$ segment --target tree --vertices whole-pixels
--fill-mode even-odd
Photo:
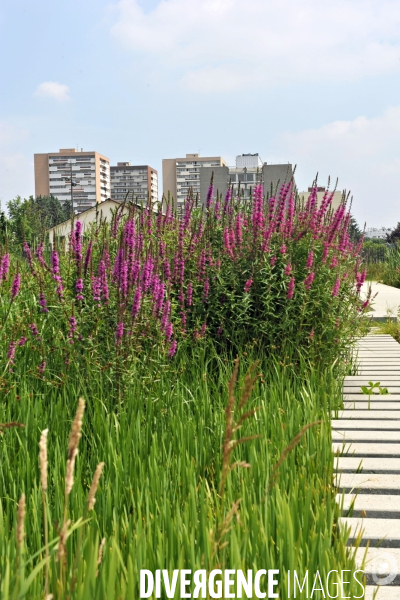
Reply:
[[[23,199],[19,196],[7,203],[9,215],[9,228],[13,236],[15,242],[21,244],[24,240],[31,242],[36,238],[42,238],[48,229],[70,218],[71,214],[71,203],[67,202],[63,204],[55,197],[51,195],[49,196],[40,196],[35,199],[32,195],[27,199]]]
[[[400,241],[400,222],[398,222],[397,225],[390,233],[386,234],[386,241],[389,243],[395,243]]]
[[[362,236],[362,232],[354,216],[351,216],[350,223],[349,231],[350,237],[353,243],[359,241]]]

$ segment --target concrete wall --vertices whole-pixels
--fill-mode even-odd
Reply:
[[[46,196],[50,194],[49,185],[49,167],[48,154],[34,154],[34,164],[35,186],[35,196]]]
[[[109,223],[111,222],[113,212],[121,205],[113,201],[105,201],[97,206],[98,221],[105,220]],[[50,241],[53,242],[54,237],[62,239],[63,237],[67,241],[70,233],[72,223],[70,219],[48,230]],[[96,223],[96,206],[75,216],[74,223],[79,220],[82,224],[83,231],[91,225],[89,224]],[[127,208],[124,208],[124,215],[127,211]]]
[[[270,165],[268,164],[263,166],[262,170],[264,187],[264,194],[271,193],[271,185],[272,187],[272,194],[277,194],[278,196],[282,184],[287,183],[292,179],[293,173],[292,164],[284,164]]]
[[[224,198],[228,188],[229,178],[229,168],[225,165],[220,167],[202,167],[200,170],[200,202],[205,205],[212,175],[214,172],[214,195],[218,191]]]

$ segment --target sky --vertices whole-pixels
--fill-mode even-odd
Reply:
[[[318,173],[319,186],[338,180],[338,189],[350,191],[353,198],[353,213],[362,227],[393,227],[400,219],[400,0],[336,0],[330,3],[317,0],[185,0],[71,0],[64,2],[41,0],[0,1],[0,198],[3,210],[7,201],[18,195],[26,197],[34,193],[33,154],[71,147],[95,150],[109,157],[112,165],[120,161],[150,165],[159,171],[159,185],[162,189],[162,159],[193,153],[223,157],[232,166],[237,154],[258,152],[264,162],[296,164],[296,183],[300,191],[307,189]]]

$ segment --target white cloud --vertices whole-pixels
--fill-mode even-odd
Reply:
[[[55,99],[58,101],[66,101],[71,99],[69,93],[69,88],[67,85],[49,81],[41,83],[37,88],[34,95],[38,97],[51,98]]]
[[[276,159],[284,162],[289,160],[298,164],[297,179],[298,186],[304,188],[310,184],[318,171],[321,185],[325,184],[329,175],[334,179],[339,178],[339,189],[351,190],[354,197],[353,210],[360,223],[366,221],[369,226],[391,226],[400,221],[400,106],[388,108],[382,115],[371,118],[360,116],[353,120],[332,122],[321,127],[297,132],[285,132],[275,140]]]
[[[120,0],[117,5],[119,20],[112,28],[112,35],[123,46],[148,57],[157,65],[168,71],[179,69],[183,86],[196,91],[227,91],[249,85],[302,81],[346,81],[383,73],[394,72],[400,69],[400,0],[338,0],[330,4],[316,0],[282,0],[275,2],[264,0],[203,0],[162,0],[154,10],[145,13],[140,7],[137,0]]]

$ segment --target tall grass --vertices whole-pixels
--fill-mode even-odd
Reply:
[[[332,478],[333,464],[328,414],[342,402],[336,375],[309,370],[307,383],[292,375],[290,367],[261,363],[256,372],[260,373],[245,410],[260,409],[243,422],[239,437],[256,437],[234,449],[230,464],[245,463],[228,472],[222,495],[219,491],[224,475],[225,408],[228,403],[228,388],[233,361],[223,360],[210,343],[162,369],[136,368],[131,386],[115,414],[113,399],[99,393],[88,398],[73,485],[68,504],[69,525],[63,573],[57,560],[60,544],[58,531],[64,521],[64,496],[68,439],[81,387],[58,390],[51,387],[44,396],[24,387],[1,408],[1,422],[19,421],[25,428],[4,430],[1,484],[0,581],[1,598],[12,598],[17,588],[19,597],[42,598],[45,587],[45,543],[38,455],[41,430],[48,427],[48,484],[49,588],[56,598],[63,598],[75,578],[74,598],[138,598],[139,569],[210,568],[219,566],[235,569],[278,568],[281,572],[281,597],[286,597],[286,571],[319,570],[322,576],[332,569],[354,569],[354,563],[345,544],[345,535],[336,529],[337,508]],[[73,572],[79,536],[92,477],[97,465],[106,462],[94,509],[85,527],[76,573]],[[17,517],[16,501],[24,491],[26,499],[25,535],[18,578],[15,570],[18,548],[16,539]],[[280,455],[304,425],[320,420],[321,424],[310,429],[275,471]],[[255,357],[247,356],[241,364],[235,395],[240,403],[246,370]],[[99,545],[105,537],[101,564],[97,565]],[[228,516],[235,504],[237,515]]]
[[[0,487],[0,592],[2,598],[125,598],[138,598],[139,569],[278,568],[281,572],[280,595],[287,595],[287,570],[319,572],[354,568],[354,559],[346,545],[346,532],[338,531],[329,422],[329,413],[341,403],[341,381],[352,341],[362,330],[362,316],[369,302],[358,298],[365,277],[358,250],[349,240],[350,215],[344,203],[333,213],[329,192],[318,209],[315,191],[306,205],[297,205],[290,183],[278,197],[264,198],[261,186],[256,188],[252,202],[244,206],[228,192],[226,199],[214,198],[212,188],[203,209],[189,197],[182,221],[175,218],[169,206],[165,214],[128,206],[116,212],[111,225],[100,220],[85,233],[78,220],[64,249],[57,239],[46,257],[44,242],[34,251],[25,243],[23,260],[5,246],[0,262],[1,310],[0,438],[3,448]]]

